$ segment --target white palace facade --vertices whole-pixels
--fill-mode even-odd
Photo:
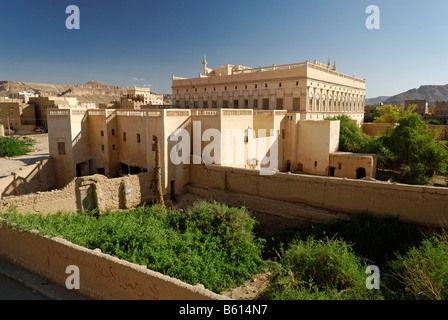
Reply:
[[[173,107],[194,109],[221,108],[267,110],[286,110],[299,113],[302,120],[319,120],[339,115],[347,115],[359,125],[363,122],[364,113],[366,80],[336,72],[336,63],[331,66],[330,59],[326,65],[317,61],[280,65],[274,65],[267,67],[250,68],[239,65],[222,65],[218,68],[214,69],[207,68],[207,62],[204,55],[202,72],[195,78],[188,78],[172,77],[172,85]]]

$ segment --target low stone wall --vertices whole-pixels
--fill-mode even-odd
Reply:
[[[102,175],[96,175],[76,178],[62,189],[52,191],[29,194],[22,196],[13,196],[0,200],[0,211],[6,211],[15,207],[18,212],[43,213],[55,213],[61,211],[74,211],[97,208],[101,211],[132,208],[146,202],[152,202],[154,198],[152,187],[152,183],[153,177],[151,173],[142,173],[137,175],[131,175],[113,179],[109,179]]]
[[[375,217],[394,216],[405,222],[432,227],[437,227],[448,222],[448,189],[428,186],[417,186],[373,181],[294,174],[278,173],[269,176],[260,175],[258,171],[217,166],[191,165],[190,180],[191,185],[208,189],[225,190],[232,192],[293,203],[300,203],[319,208],[350,214],[358,214],[365,211],[370,215]]]
[[[6,225],[3,219],[0,219],[0,257],[9,262],[24,268],[55,283],[65,287],[67,279],[73,272],[66,272],[68,266],[75,266],[79,268],[79,280],[80,288],[74,290],[92,299],[123,300],[222,300],[229,299],[205,289],[201,285],[193,286],[151,270],[144,266],[140,266],[108,255],[96,250],[87,249],[60,238],[51,238],[42,236],[35,232],[23,232]]]
[[[372,137],[383,134],[387,129],[393,129],[399,124],[387,123],[363,123],[361,127],[362,127],[363,132]]]

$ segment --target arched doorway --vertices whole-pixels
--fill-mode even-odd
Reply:
[[[365,177],[366,177],[366,172],[365,168],[360,167],[360,168],[357,169],[356,175],[356,179],[361,179]]]

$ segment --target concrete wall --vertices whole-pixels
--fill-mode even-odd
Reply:
[[[201,286],[193,286],[151,270],[146,267],[131,263],[102,253],[98,250],[87,249],[60,238],[51,238],[42,236],[35,232],[22,232],[9,227],[0,219],[0,257],[64,287],[66,280],[71,274],[66,272],[67,267],[73,265],[79,268],[79,279],[80,287],[77,292],[93,299],[106,300],[223,300],[227,298],[205,289]]]
[[[14,173],[10,176],[0,179],[0,199],[10,196],[22,195],[42,191],[47,191],[56,188],[56,182],[54,178],[52,159],[48,159],[35,164],[27,166]]]
[[[366,211],[374,217],[383,217],[387,215],[399,216],[402,221],[427,226],[438,226],[442,223],[448,221],[448,189],[426,186],[415,186],[381,182],[294,174],[278,173],[271,176],[263,176],[254,170],[209,166],[192,165],[190,169],[190,185],[233,192],[293,203],[301,203],[320,208],[351,214],[356,214]]]

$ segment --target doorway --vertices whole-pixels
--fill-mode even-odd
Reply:
[[[362,168],[358,168],[356,174],[356,179],[361,179],[365,177],[366,177],[366,171],[365,169],[361,167]]]

